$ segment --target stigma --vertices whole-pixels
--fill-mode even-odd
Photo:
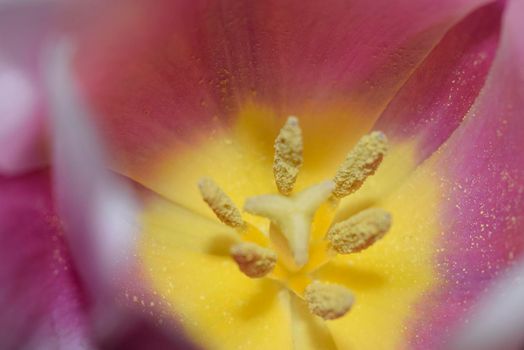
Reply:
[[[244,210],[249,213],[265,217],[269,219],[273,225],[273,229],[278,231],[287,241],[295,262],[298,267],[304,266],[308,260],[308,252],[311,227],[313,216],[317,210],[332,194],[334,188],[334,184],[331,180],[312,186],[293,196],[289,197],[281,195],[264,195],[248,198],[244,206]]]
[[[331,220],[340,201],[360,188],[368,177],[376,172],[387,152],[387,137],[381,132],[375,131],[363,136],[345,158],[332,179],[315,184],[295,193],[294,187],[303,163],[303,140],[298,118],[291,116],[286,122],[276,137],[273,171],[277,193],[259,194],[245,199],[243,210],[250,214],[268,219],[268,226],[266,230],[254,226],[245,221],[239,208],[223,190],[212,179],[204,178],[198,183],[202,198],[221,222],[237,231],[239,241],[230,247],[230,255],[242,274],[249,278],[269,278],[278,281],[306,302],[311,312],[325,320],[331,320],[344,316],[352,307],[354,300],[352,292],[343,286],[315,280],[314,272],[339,254],[354,254],[367,248],[383,238],[390,228],[392,219],[387,211],[377,208],[370,208],[337,223],[332,222],[326,232],[319,232],[325,238],[322,244],[312,244],[312,229],[314,220],[320,215],[322,221]],[[311,282],[301,288],[291,285],[287,278],[297,279]],[[309,263],[312,255],[327,257],[320,262]]]

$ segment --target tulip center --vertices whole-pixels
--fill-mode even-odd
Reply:
[[[303,149],[302,134],[297,117],[289,117],[276,138],[273,168],[275,183],[279,193],[259,195],[247,198],[244,204],[244,211],[268,219],[268,229],[264,232],[244,220],[240,211],[230,198],[213,180],[206,178],[198,182],[202,197],[220,221],[238,231],[242,241],[232,246],[230,252],[240,271],[250,278],[270,278],[279,282],[306,302],[311,312],[327,320],[343,317],[351,308],[354,298],[350,290],[341,285],[324,283],[315,279],[314,272],[327,263],[338,254],[352,254],[367,248],[383,236],[390,229],[391,217],[386,211],[376,208],[367,209],[341,222],[332,223],[340,199],[358,190],[368,176],[373,175],[380,164],[387,150],[387,139],[383,133],[375,132],[365,135],[349,153],[332,179],[308,187],[294,194],[294,186],[303,162]]]

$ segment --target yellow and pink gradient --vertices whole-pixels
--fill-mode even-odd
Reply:
[[[36,12],[35,22],[45,27],[59,17],[59,26],[76,44],[75,71],[77,82],[91,109],[99,116],[95,121],[110,151],[112,169],[143,188],[144,198],[137,261],[131,261],[150,282],[137,288],[155,296],[150,303],[138,301],[152,317],[173,318],[196,344],[212,348],[287,348],[364,349],[370,348],[441,349],[467,319],[468,313],[486,288],[523,255],[524,159],[522,155],[524,96],[522,3],[515,0],[490,2],[482,0],[319,1],[158,1],[132,0],[85,7],[69,3],[49,17]],[[197,184],[201,177],[212,177],[240,207],[248,196],[276,192],[272,174],[273,141],[287,116],[299,116],[305,140],[304,164],[297,183],[298,190],[332,177],[343,158],[361,136],[373,130],[383,131],[390,140],[390,150],[378,172],[357,192],[344,200],[335,220],[342,220],[368,207],[380,207],[392,213],[393,225],[387,235],[368,250],[337,259],[317,272],[317,278],[349,287],[357,298],[353,309],[339,320],[324,322],[310,315],[302,301],[273,281],[248,279],[229,256],[229,247],[240,239],[237,234],[217,221],[199,196]],[[9,310],[0,319],[0,328],[10,331],[15,343],[33,330],[19,326],[35,315],[46,331],[53,324],[65,333],[44,332],[45,337],[65,344],[90,343],[90,303],[84,299],[87,288],[77,280],[78,261],[95,271],[90,250],[77,254],[61,237],[62,226],[54,226],[55,204],[50,191],[56,186],[67,195],[70,213],[89,229],[78,236],[88,237],[93,225],[85,217],[94,207],[100,211],[98,194],[112,187],[75,168],[64,166],[66,159],[52,159],[53,188],[47,170],[21,178],[0,178],[0,222],[3,228],[17,227],[20,234],[4,241],[1,285],[24,284],[28,296],[45,295],[47,304],[1,295]],[[22,110],[30,128],[20,129],[20,137],[10,137],[8,143],[24,157],[2,148],[0,167],[14,174],[47,160],[41,146],[43,125],[48,124],[45,95],[38,91],[35,105]],[[2,68],[19,69],[37,91],[41,82],[33,60],[19,60],[15,49]],[[73,164],[91,164],[90,141],[63,149]],[[11,254],[12,245],[22,245],[24,254],[41,256],[51,264],[33,266]],[[3,21],[0,25],[2,40],[19,21]],[[264,226],[266,221],[246,214],[246,220]],[[1,45],[18,47],[18,40],[3,40]],[[58,261],[65,272],[53,275]],[[26,224],[28,215],[35,217],[34,226]],[[18,273],[26,266],[35,275]],[[87,181],[74,188],[77,177]],[[123,286],[122,294],[134,290]],[[57,96],[68,96],[65,88]]]

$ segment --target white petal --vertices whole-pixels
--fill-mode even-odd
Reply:
[[[485,293],[472,312],[467,323],[452,342],[449,348],[455,350],[521,350],[524,346],[524,260],[514,267]]]
[[[106,168],[105,150],[93,124],[94,119],[79,93],[72,74],[70,59],[72,47],[63,41],[50,49],[45,61],[46,84],[49,96],[53,147],[53,161],[54,179],[59,209],[65,220],[66,230],[72,251],[80,270],[90,287],[95,288],[98,294],[101,290],[111,289],[111,285],[119,276],[123,276],[134,254],[135,238],[139,228],[136,222],[138,203],[131,190],[127,188],[123,181]]]

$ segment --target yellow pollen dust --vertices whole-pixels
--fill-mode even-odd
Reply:
[[[333,225],[328,232],[326,237],[330,242],[333,249],[340,254],[348,254],[360,251],[368,247],[384,236],[390,228],[391,224],[391,215],[386,211],[381,209],[373,208],[362,211],[346,220]]]
[[[315,281],[306,287],[304,297],[311,312],[325,320],[331,320],[339,318],[345,315],[351,308],[354,302],[354,298],[351,292],[346,288],[340,285],[324,283]]]
[[[253,243],[242,242],[232,246],[230,251],[231,255],[238,265],[240,270],[249,277],[256,278],[264,277],[273,270],[277,261],[277,257],[276,253],[269,249],[257,245]]]
[[[251,278],[267,277],[278,280],[305,300],[311,312],[328,321],[344,316],[350,309],[354,301],[352,293],[343,286],[315,281],[304,287],[298,288],[289,281],[310,281],[315,271],[339,254],[347,254],[360,251],[368,247],[384,236],[391,226],[391,215],[382,209],[367,209],[344,221],[332,225],[328,232],[322,231],[317,234],[325,235],[326,243],[311,239],[314,217],[325,215],[328,220],[334,216],[338,200],[357,190],[367,178],[375,173],[387,150],[387,139],[382,132],[373,132],[364,136],[347,156],[334,178],[308,187],[292,195],[294,185],[303,162],[303,147],[302,134],[297,117],[289,117],[276,138],[273,168],[275,181],[279,194],[264,194],[247,198],[243,208],[248,213],[269,219],[269,228],[267,232],[244,221],[239,210],[232,201],[212,180],[205,178],[199,182],[199,189],[204,200],[223,223],[242,232],[242,242],[231,245],[230,254],[242,273]]]
[[[354,148],[348,154],[345,160],[338,170],[334,178],[336,186],[332,194],[337,198],[342,198],[354,192],[361,187],[368,176],[373,175],[380,164],[387,150],[387,138],[382,132],[376,131],[362,137]]]
[[[200,180],[199,187],[201,194],[204,200],[212,210],[220,221],[229,226],[235,228],[243,228],[245,224],[242,218],[241,213],[226,193],[222,191],[218,185],[213,180],[206,178]]]
[[[290,195],[292,191],[298,175],[301,166],[303,162],[303,147],[302,134],[297,117],[290,116],[274,142],[275,151],[273,169],[276,184],[280,193],[284,195]]]

